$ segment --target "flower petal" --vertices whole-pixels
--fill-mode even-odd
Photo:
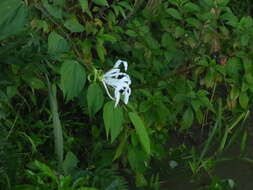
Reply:
[[[120,99],[120,93],[118,89],[115,89],[115,93],[114,91],[115,97],[115,108],[118,104]]]
[[[120,100],[120,96],[123,95],[124,97],[124,103],[127,104],[129,100],[129,97],[131,93],[131,88],[128,86],[131,84],[131,80],[128,74],[121,72],[119,68],[119,67],[122,63],[124,66],[125,71],[126,71],[128,66],[126,61],[119,60],[115,63],[114,67],[103,75],[102,80],[101,80],[105,88],[108,95],[111,99],[115,101],[115,107],[117,106]],[[114,97],[112,97],[107,86],[109,86],[113,88],[114,90]]]
[[[113,68],[118,68],[122,63],[124,66],[125,71],[127,71],[128,65],[128,63],[126,61],[118,60],[115,64]]]
[[[112,94],[110,94],[105,82],[102,80],[102,82],[106,90],[107,95],[113,100],[116,100],[110,95]]]
[[[129,96],[131,95],[131,90],[132,89],[128,88],[124,91],[123,96],[124,94],[124,103],[127,104],[129,100]]]

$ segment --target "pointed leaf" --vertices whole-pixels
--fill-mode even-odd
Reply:
[[[79,2],[81,6],[83,12],[89,11],[89,9],[88,0],[79,0]]]
[[[36,160],[34,161],[36,162],[34,162],[37,168],[42,172],[43,172],[44,175],[49,177],[55,182],[57,182],[57,177],[54,172],[55,171],[51,170],[51,168],[47,166],[47,165]]]
[[[91,0],[96,4],[102,6],[109,6],[107,0]]]
[[[53,4],[49,4],[48,2],[50,1],[47,0],[42,0],[43,5],[49,14],[58,19],[62,19],[63,12],[61,8],[58,7]]]
[[[129,117],[134,126],[136,130],[136,132],[139,138],[140,142],[142,145],[145,151],[146,151],[149,155],[151,151],[150,150],[150,141],[148,133],[146,127],[145,127],[143,122],[142,120],[137,113],[131,112],[129,113]]]
[[[85,70],[77,61],[71,60],[67,60],[62,64],[60,72],[61,74],[61,87],[65,96],[67,97],[67,100],[70,100],[79,95],[85,84],[86,80],[86,75]]]
[[[103,118],[105,126],[107,138],[108,138],[109,133],[111,137],[111,142],[113,142],[117,137],[120,133],[122,129],[123,125],[123,112],[122,108],[118,106],[115,109],[114,104],[114,102],[113,101],[109,101],[111,102],[107,102],[104,106],[103,113]]]
[[[75,169],[78,163],[79,162],[77,158],[72,152],[68,152],[65,159],[63,163],[63,170],[65,174],[69,174],[70,176],[70,174],[73,170],[74,169]]]
[[[247,92],[241,92],[239,98],[239,102],[242,108],[247,109],[249,100],[249,98],[247,94]]]
[[[61,53],[67,52],[69,49],[69,47],[67,41],[61,36],[55,32],[51,32],[48,38],[48,53],[51,54],[55,55]]]
[[[16,34],[25,28],[24,27],[24,26],[27,21],[27,16],[28,11],[24,3],[25,2],[23,2],[19,0],[1,0],[0,3],[0,29],[1,27],[0,34],[0,40],[2,40],[12,35]]]
[[[192,125],[194,117],[193,112],[191,108],[188,108],[184,113],[181,124],[182,128],[183,129],[187,129]]]
[[[103,92],[101,88],[97,83],[94,83],[90,85],[88,89],[87,96],[88,107],[89,115],[92,117],[102,108],[104,100],[104,97]]]
[[[80,24],[77,20],[67,20],[64,24],[65,27],[69,30],[74,33],[79,33],[84,31],[84,26]]]
[[[167,13],[169,14],[176,19],[181,20],[182,18],[181,13],[177,10],[173,8],[169,8],[168,10],[167,8]]]

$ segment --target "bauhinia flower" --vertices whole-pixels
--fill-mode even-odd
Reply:
[[[113,68],[107,72],[102,76],[102,80],[101,80],[109,97],[113,100],[115,101],[115,107],[117,106],[120,100],[120,96],[123,95],[124,97],[124,103],[127,104],[131,93],[131,87],[130,89],[131,81],[129,75],[121,71],[119,67],[122,63],[124,67],[124,70],[127,71],[127,69],[128,65],[126,61],[118,60],[115,64]],[[109,91],[108,86],[113,88],[114,90],[114,96],[111,95]]]

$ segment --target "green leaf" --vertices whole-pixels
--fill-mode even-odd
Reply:
[[[246,58],[243,59],[243,64],[245,73],[251,73],[252,71],[253,66],[252,65],[252,61],[250,59]]]
[[[122,154],[122,151],[123,153],[125,147],[127,144],[128,135],[128,131],[126,131],[120,141],[120,143],[116,150],[116,152],[113,159],[114,160],[118,159]]]
[[[34,162],[38,169],[43,172],[44,175],[50,177],[55,183],[57,182],[57,178],[53,171],[50,169],[51,168],[47,166],[47,165],[36,160],[35,162]]]
[[[244,131],[244,134],[243,134],[240,146],[241,153],[243,153],[245,150],[247,145],[248,135],[247,131]]]
[[[170,49],[174,47],[175,46],[175,42],[171,35],[168,33],[164,33],[162,36],[162,45],[167,48]]]
[[[55,5],[62,7],[64,7],[66,4],[66,0],[54,0]]]
[[[236,58],[230,58],[227,63],[226,66],[226,70],[229,75],[233,77],[238,76],[239,72],[242,68],[241,67],[242,65],[240,60]]]
[[[231,1],[229,0],[220,0],[218,1],[217,2],[218,6],[224,7],[225,6]]]
[[[79,0],[79,2],[81,6],[83,12],[89,11],[89,9],[88,0]]]
[[[103,45],[97,44],[96,46],[96,50],[99,58],[101,62],[104,62],[105,58],[105,49]]]
[[[54,83],[52,86],[47,76],[47,79],[48,91],[51,115],[53,120],[53,126],[54,140],[55,152],[58,158],[58,164],[59,168],[62,168],[63,156],[64,152],[63,143],[63,135],[61,123],[58,110],[57,93],[57,89]]]
[[[175,31],[174,36],[177,38],[182,37],[185,33],[185,31],[182,27],[178,26],[175,28]]]
[[[146,153],[144,151],[140,150],[139,150],[136,148],[130,148],[128,152],[128,160],[132,169],[135,171],[139,172],[144,173],[146,168],[144,163],[148,161],[148,157]]]
[[[135,128],[141,144],[142,144],[143,147],[145,151],[146,151],[149,155],[151,151],[150,148],[150,141],[148,133],[146,127],[145,127],[143,122],[142,120],[137,113],[131,112],[129,113],[129,117]]]
[[[122,108],[118,106],[115,109],[114,104],[114,102],[112,101],[105,103],[103,110],[103,118],[105,126],[107,139],[110,133],[111,138],[111,142],[113,142],[117,137],[120,133],[122,129],[123,125],[123,112]]]
[[[247,109],[249,100],[249,98],[247,94],[247,92],[241,92],[239,98],[239,102],[242,108]]]
[[[169,14],[176,19],[181,20],[182,20],[182,18],[181,13],[177,10],[173,8],[168,8],[167,11],[168,15]]]
[[[109,42],[115,43],[117,40],[113,35],[109,34],[103,34],[99,36],[102,40],[107,41],[111,41]]]
[[[23,30],[25,25],[27,21],[28,10],[24,3],[22,1],[18,0],[1,0],[0,3],[0,29],[1,27],[0,34],[0,40],[6,39],[8,37],[16,34],[22,30]]]
[[[250,36],[247,34],[242,34],[240,37],[241,45],[243,46],[247,46],[250,40]]]
[[[89,7],[88,0],[79,0],[80,6],[81,4],[82,12],[87,13],[91,18],[92,16],[92,15],[89,9]]]
[[[37,89],[41,89],[45,87],[45,86],[42,80],[41,80],[37,78],[33,77],[34,78],[29,78],[31,79],[26,81],[29,85],[31,88]]]
[[[196,118],[199,124],[201,124],[203,121],[204,116],[201,110],[199,109],[195,111]]]
[[[200,8],[197,4],[189,2],[185,4],[184,7],[186,9],[190,12],[199,12],[200,10]]]
[[[131,37],[137,37],[138,35],[135,31],[131,30],[129,30],[129,29],[125,31],[126,34]]]
[[[62,64],[60,72],[61,74],[61,87],[65,96],[67,97],[67,100],[70,100],[74,98],[75,97],[77,97],[83,88],[85,84],[86,80],[86,74],[85,70],[77,61],[71,60],[67,60]]]
[[[233,86],[230,92],[230,97],[232,101],[234,101],[239,97],[240,91],[238,87],[237,86]]]
[[[84,27],[84,26],[80,24],[77,20],[67,20],[64,24],[65,27],[72,32],[75,33],[83,32],[85,28]]]
[[[74,169],[75,169],[78,163],[79,162],[77,158],[72,152],[68,152],[65,159],[63,163],[63,170],[66,175],[70,175],[73,170]]]
[[[64,53],[68,51],[69,49],[69,47],[67,41],[61,36],[55,32],[51,32],[48,38],[48,53],[54,55],[56,55],[60,53]]]
[[[97,83],[94,83],[90,85],[88,89],[87,96],[88,107],[89,115],[92,117],[102,108],[104,100],[103,90],[101,88]]]
[[[201,23],[199,20],[192,17],[188,18],[187,17],[186,21],[189,25],[198,29],[200,28],[202,24]]]
[[[8,86],[6,89],[6,94],[9,99],[10,99],[16,95],[18,94],[18,90],[17,87],[13,86]]]
[[[193,112],[191,108],[189,108],[184,112],[181,124],[182,128],[183,129],[187,129],[191,126],[193,122],[194,116]]]
[[[93,0],[91,1],[98,5],[103,6],[109,6],[107,0]]]
[[[62,19],[63,12],[61,8],[58,7],[53,5],[52,3],[52,5],[48,3],[48,0],[42,0],[43,5],[50,15],[58,19]]]

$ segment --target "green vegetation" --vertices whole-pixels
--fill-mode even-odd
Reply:
[[[252,130],[248,126],[252,106],[253,88],[253,7],[249,0],[238,1],[233,0],[70,0],[0,0],[0,7],[0,179],[0,190],[121,190],[148,189],[153,190],[178,189],[171,184],[191,184],[194,190],[227,190],[240,188],[240,182],[235,178],[217,175],[216,168],[233,160],[253,164],[253,158],[247,154],[247,145],[252,136]],[[128,62],[128,69],[125,62],[121,64],[119,60]],[[235,148],[236,152],[228,153]],[[191,187],[186,185],[182,190]]]

